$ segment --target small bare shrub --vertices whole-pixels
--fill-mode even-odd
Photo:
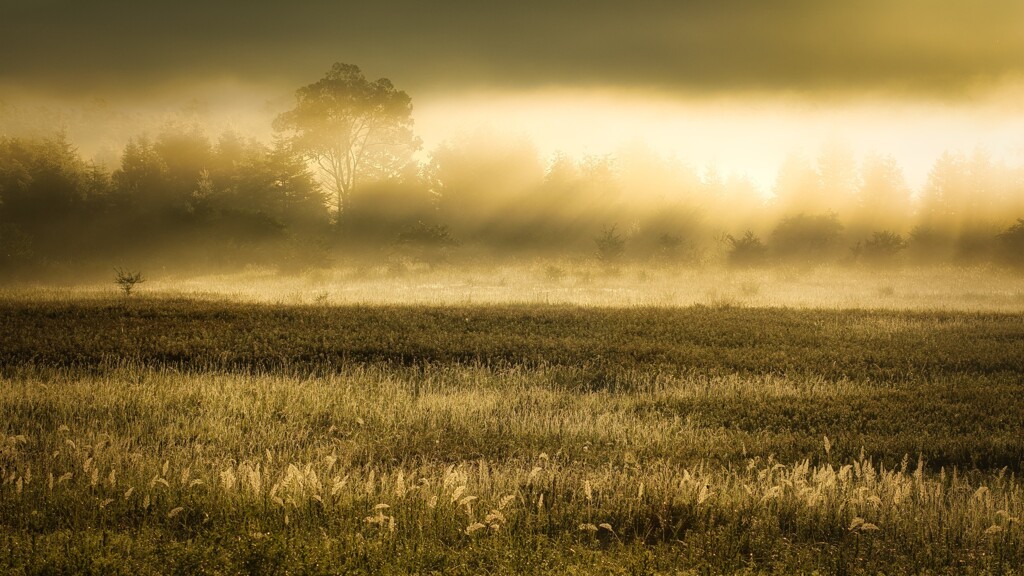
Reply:
[[[871,238],[856,245],[853,249],[854,257],[873,264],[883,264],[892,262],[900,252],[906,249],[908,245],[907,241],[900,235],[889,231],[873,232]]]
[[[612,264],[618,262],[624,254],[626,241],[617,231],[615,225],[603,228],[602,232],[594,239],[597,249],[597,256],[599,261],[603,264]]]
[[[568,275],[564,268],[554,265],[548,265],[545,269],[544,273],[545,277],[548,281],[557,283],[563,280]]]
[[[739,287],[741,293],[745,296],[750,297],[754,297],[759,295],[761,290],[761,285],[757,282],[748,280],[741,283]]]
[[[145,279],[141,273],[124,270],[120,268],[115,268],[115,278],[114,282],[118,285],[126,297],[130,297],[132,291],[136,285],[145,282]]]
[[[890,285],[882,285],[877,288],[877,294],[881,297],[891,297],[895,295],[896,291],[894,286]]]
[[[736,266],[753,266],[765,263],[767,252],[767,248],[760,239],[751,231],[747,231],[742,237],[736,238],[730,235],[725,237],[729,245],[729,249],[727,257],[729,264]]]

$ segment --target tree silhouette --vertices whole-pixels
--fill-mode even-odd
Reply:
[[[337,222],[341,223],[355,189],[361,182],[398,177],[412,160],[412,154],[420,148],[422,142],[413,134],[412,106],[410,96],[396,89],[388,78],[368,81],[357,65],[336,63],[322,79],[296,91],[296,107],[276,117],[274,129],[286,135],[292,149],[314,163],[319,168],[322,184],[331,194]]]
[[[800,260],[809,261],[822,260],[837,248],[844,228],[835,214],[808,215],[801,213],[781,220],[772,231],[770,237],[770,245],[775,255],[784,260]]]
[[[875,154],[867,157],[861,166],[860,184],[854,216],[855,224],[866,227],[872,226],[895,230],[908,225],[911,212],[911,193],[901,169],[894,157]]]
[[[961,199],[965,192],[970,189],[970,175],[967,161],[962,155],[946,151],[934,162],[921,196],[921,223],[931,227],[938,227],[947,231],[955,224],[957,219],[963,216],[960,209]]]
[[[1019,268],[1024,269],[1024,218],[1018,218],[1015,224],[1004,231],[997,236],[999,253],[1000,258],[1004,263]]]
[[[767,255],[767,248],[757,235],[748,230],[742,237],[736,238],[731,235],[726,235],[725,238],[729,245],[728,256],[728,261],[731,265],[746,266],[758,265],[764,263]]]
[[[626,241],[617,231],[615,224],[610,227],[604,226],[600,234],[594,239],[597,248],[597,254],[599,261],[603,264],[613,264],[619,261],[624,253]]]

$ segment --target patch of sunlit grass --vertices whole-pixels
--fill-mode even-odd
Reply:
[[[641,546],[671,546],[677,562],[727,569],[739,562],[767,562],[782,546],[828,553],[798,567],[828,569],[830,554],[876,569],[937,570],[952,562],[969,571],[1012,565],[1024,558],[1024,487],[1012,473],[928,469],[924,460],[912,463],[905,457],[888,466],[850,449],[841,429],[823,437],[795,422],[789,434],[806,437],[804,457],[781,462],[768,434],[742,435],[701,416],[700,400],[758,402],[803,398],[826,412],[865,394],[852,383],[740,377],[669,383],[639,394],[575,393],[550,388],[543,373],[452,368],[424,376],[372,368],[324,378],[166,373],[127,365],[105,375],[28,371],[3,379],[0,396],[6,431],[0,441],[0,505],[9,547],[1,556],[14,565],[32,561],[35,547],[57,545],[64,533],[129,532],[250,542],[282,539],[315,556],[309,537],[330,545],[332,550],[365,553],[364,562],[418,561],[417,553],[439,543],[451,550],[502,550],[554,541],[627,560]],[[226,546],[232,561],[244,562],[247,547]],[[685,419],[670,406],[698,402]],[[724,451],[736,455],[730,463],[707,457]],[[727,411],[742,420],[745,411],[736,403]],[[364,548],[356,542],[376,542],[382,548]],[[87,548],[86,539],[68,544]],[[718,555],[703,556],[712,545]]]
[[[152,275],[137,297],[180,297],[195,299],[306,305],[345,304],[464,304],[541,303],[607,307],[624,306],[685,306],[726,302],[732,305],[813,308],[921,309],[1024,311],[1024,277],[988,268],[911,268],[880,271],[849,267],[738,269],[707,267],[688,268],[635,265],[618,268],[616,274],[593,264],[567,261],[535,265],[464,267],[452,265],[403,267],[399,273],[391,267],[346,267],[285,276],[271,269],[253,269],[240,273],[183,277]],[[61,301],[109,297],[117,288],[113,284],[58,287],[37,285],[5,288],[0,294],[1,298]]]

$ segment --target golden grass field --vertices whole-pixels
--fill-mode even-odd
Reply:
[[[1016,574],[1024,563],[1024,483],[1024,319],[1019,278],[966,271],[894,271],[848,286],[844,274],[728,273],[717,280],[649,271],[644,299],[616,303],[603,290],[637,290],[639,269],[586,278],[569,266],[560,278],[540,267],[513,274],[472,273],[456,285],[444,271],[381,273],[336,271],[297,281],[255,271],[243,282],[152,280],[126,299],[109,287],[9,291],[0,302],[0,570],[8,573],[239,574],[433,573],[550,574],[853,573]],[[671,285],[677,289],[673,307],[654,302]],[[870,294],[869,306],[846,306],[859,293]],[[498,303],[514,293],[533,303]],[[447,280],[435,293],[414,288]]]

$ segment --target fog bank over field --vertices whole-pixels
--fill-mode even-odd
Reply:
[[[661,91],[553,87],[514,91],[485,89],[456,93],[414,94],[416,128],[424,143],[423,158],[436,147],[485,131],[504,140],[527,139],[544,160],[559,152],[575,156],[614,154],[625,147],[644,145],[660,156],[675,158],[698,171],[713,170],[728,175],[749,178],[765,197],[772,195],[779,166],[792,153],[812,156],[824,145],[842,145],[859,157],[883,153],[897,158],[914,189],[925,185],[933,161],[945,151],[981,152],[1008,163],[1024,162],[1024,109],[1019,104],[1024,89],[1009,82],[968,101],[911,100],[878,94],[872,96],[816,98],[810,94],[776,93],[678,97]],[[264,141],[272,138],[271,120],[293,102],[291,90],[264,85],[226,81],[176,87],[165,94],[138,99],[110,92],[57,95],[0,87],[0,130],[3,134],[43,136],[65,130],[85,158],[115,168],[120,151],[129,139],[142,133],[156,134],[170,122],[199,122],[213,136],[228,129]]]
[[[386,76],[415,98],[417,128],[426,153],[450,139],[486,124],[529,137],[546,159],[559,150],[575,156],[608,153],[639,139],[661,155],[675,155],[702,171],[711,164],[724,174],[747,175],[766,196],[771,194],[779,163],[795,148],[812,155],[824,141],[846,142],[859,156],[874,152],[896,156],[913,188],[924,185],[931,164],[943,151],[984,149],[998,159],[1019,163],[1024,151],[1024,43],[1017,24],[1024,19],[1024,7],[1012,0],[981,0],[968,5],[950,0],[857,0],[840,3],[789,0],[768,6],[749,0],[674,3],[637,1],[626,14],[614,3],[519,2],[515,8],[450,1],[426,6],[405,0],[364,4],[313,2],[291,7],[265,1],[211,5],[190,0],[163,7],[119,1],[86,7],[70,0],[0,1],[0,102],[19,109],[47,107],[28,123],[66,129],[87,157],[99,152],[111,170],[129,136],[158,131],[168,112],[198,113],[212,136],[228,127],[264,140],[270,138],[270,119],[291,106],[294,88],[314,80],[332,60],[357,62],[373,77]]]
[[[737,142],[737,164],[765,148],[779,157],[766,184],[716,161],[701,164],[639,138],[646,132],[657,144],[656,114],[635,125],[636,137],[599,153],[551,151],[537,143],[577,125],[599,134],[604,126],[583,121],[610,101],[595,99],[575,117],[550,118],[550,133],[537,139],[497,123],[458,132],[434,145],[421,138],[411,97],[391,86],[399,104],[388,140],[366,148],[376,155],[356,171],[332,174],[308,139],[322,128],[317,117],[288,116],[289,108],[247,128],[199,104],[165,114],[117,108],[102,103],[60,111],[9,106],[1,117],[5,136],[0,137],[0,265],[9,280],[103,279],[115,265],[176,274],[231,273],[251,266],[287,274],[342,267],[388,270],[528,265],[547,259],[555,269],[567,262],[594,267],[600,275],[626,265],[658,270],[717,268],[740,269],[829,266],[889,269],[918,266],[989,266],[1013,272],[1024,264],[1024,164],[981,147],[943,150],[930,159],[919,184],[910,179],[899,156],[879,151],[861,152],[848,142],[834,138],[786,150],[765,140],[746,142],[741,120],[721,134],[707,126],[685,137],[722,150]],[[803,138],[796,118],[767,114],[759,128],[775,122],[780,142]],[[546,118],[539,110],[525,106],[512,123]],[[464,121],[485,123],[484,107],[468,111]],[[616,118],[610,106],[608,126],[626,128],[631,117]],[[353,81],[369,82],[356,67]]]
[[[975,3],[859,0],[839,6],[792,0],[767,9],[754,1],[639,3],[626,16],[611,2],[579,7],[531,1],[511,9],[450,3],[429,8],[398,1],[358,7],[319,3],[286,9],[270,3],[209,7],[186,1],[172,8],[115,3],[87,10],[64,0],[34,3],[7,0],[0,7],[0,266],[5,282],[94,282],[116,268],[178,278],[268,270],[280,276],[465,272],[488,268],[551,269],[550,276],[623,277],[621,270],[773,273],[793,269],[867,270],[970,269],[1013,275],[1024,269],[1024,54],[1016,26],[1023,8],[1006,0]],[[339,20],[353,32],[337,34]]]
[[[844,266],[750,268],[696,267],[659,268],[644,264],[630,264],[611,269],[578,260],[538,260],[504,265],[432,265],[397,262],[283,273],[271,268],[253,268],[235,273],[181,273],[165,268],[141,268],[143,281],[132,286],[130,297],[114,282],[115,271],[103,269],[62,281],[17,282],[0,287],[0,302],[89,302],[133,306],[138,302],[210,301],[325,309],[333,307],[396,305],[414,307],[487,306],[572,306],[585,308],[656,307],[661,308],[702,307],[710,310],[753,308],[830,309],[1024,313],[1024,275],[986,267],[913,267],[883,270]]]

